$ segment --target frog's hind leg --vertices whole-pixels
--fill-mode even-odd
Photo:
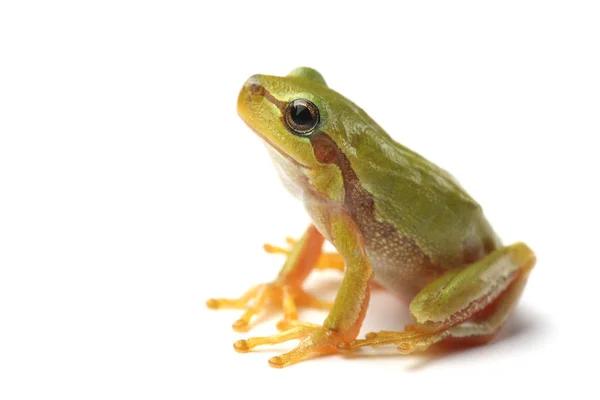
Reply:
[[[535,255],[523,242],[496,250],[467,268],[449,271],[445,274],[425,287],[411,302],[410,308],[415,324],[407,326],[405,331],[399,332],[386,331],[368,334],[366,339],[344,344],[342,347],[349,350],[360,347],[393,344],[403,353],[410,353],[423,350],[438,342],[466,344],[484,343],[492,339],[500,329],[512,311],[520,296],[527,280],[528,275],[535,263]]]

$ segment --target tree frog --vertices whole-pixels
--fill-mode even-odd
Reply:
[[[295,339],[301,341],[291,352],[270,358],[270,366],[283,367],[314,356],[355,350],[365,346],[395,345],[401,354],[422,351],[439,342],[464,344],[485,343],[496,335],[516,305],[535,262],[534,252],[522,242],[504,246],[485,217],[480,206],[449,173],[395,141],[357,105],[328,87],[322,75],[312,68],[296,68],[286,76],[254,75],[245,82],[238,97],[237,109],[240,116],[265,144],[285,187],[303,203],[312,222],[304,234],[287,249],[266,245],[266,251],[287,253],[286,262],[273,282],[255,285],[239,299],[208,299],[208,308],[240,308],[246,311],[232,326],[237,331],[248,331],[252,319],[263,311],[265,304],[276,304],[283,313],[283,318],[277,325],[279,333],[265,337],[254,337],[234,343],[235,351],[246,352],[257,346],[277,344]],[[364,339],[357,338],[366,313],[373,283],[410,302],[409,309],[414,322],[401,331],[385,331],[367,334]],[[302,284],[312,270],[329,267],[345,272],[333,304],[321,300],[303,290]],[[329,313],[322,326],[298,321],[297,307],[328,309]],[[325,239],[331,243],[338,252],[322,252]]]

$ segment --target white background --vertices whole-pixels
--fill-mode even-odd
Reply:
[[[596,1],[406,2],[384,6],[376,1],[330,4],[300,0],[284,2],[161,2],[155,1],[49,2],[5,1],[0,6],[0,399],[58,399],[341,398],[351,393],[360,398],[545,398],[552,394],[577,398],[597,398],[600,261],[598,255],[598,136],[600,132],[600,12]],[[252,284],[273,279],[283,258],[262,253],[262,242],[283,243],[284,236],[299,236],[309,222],[300,205],[284,191],[260,142],[235,114],[236,95],[247,77],[256,73],[281,75],[302,64],[320,69],[329,84],[368,111],[394,138],[452,172],[482,205],[491,222],[506,242],[525,240],[537,251],[539,261],[517,310],[496,342],[487,346],[449,354],[399,356],[392,348],[361,352],[362,356],[320,358],[278,371],[268,367],[267,358],[292,348],[293,342],[243,355],[233,352],[232,342],[246,336],[229,328],[240,312],[206,310],[208,297],[239,295]],[[406,307],[383,292],[374,294],[364,330],[399,329],[408,321]],[[334,295],[339,275],[314,274],[308,289]],[[258,326],[251,334],[273,334],[275,319]],[[324,313],[302,313],[304,319],[320,322]]]

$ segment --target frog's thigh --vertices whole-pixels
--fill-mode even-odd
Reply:
[[[471,319],[493,303],[505,291],[522,276],[527,276],[535,262],[535,255],[523,242],[498,249],[477,262],[465,268],[450,271],[428,285],[413,299],[410,305],[410,312],[418,327],[431,331],[436,331],[454,326]]]
[[[402,352],[409,352],[425,349],[431,345],[444,339],[450,338],[462,340],[466,339],[479,341],[491,339],[503,324],[519,298],[528,276],[535,262],[535,257],[532,251],[522,242],[497,250],[467,268],[450,271],[428,285],[411,301],[410,310],[416,325],[409,326],[407,330],[402,332],[384,332],[368,334],[366,340],[358,340],[349,345],[353,348],[365,346],[376,346],[395,343]]]

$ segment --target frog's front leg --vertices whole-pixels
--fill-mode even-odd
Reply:
[[[236,299],[211,299],[207,300],[207,306],[212,309],[227,308],[247,308],[246,312],[233,325],[233,329],[237,331],[247,331],[252,318],[260,313],[267,304],[280,304],[284,314],[283,325],[280,321],[280,326],[285,326],[287,322],[297,320],[297,306],[311,307],[322,309],[327,309],[331,307],[330,303],[313,297],[302,289],[302,284],[311,271],[316,266],[321,255],[324,237],[312,224],[299,241],[295,241],[290,251],[286,251],[287,256],[286,261],[277,278],[271,283],[260,284],[253,287],[242,296]]]
[[[234,348],[240,352],[246,352],[257,346],[267,344],[273,345],[295,339],[302,339],[299,345],[293,350],[285,354],[271,358],[268,363],[274,367],[283,367],[313,356],[318,355],[338,352],[340,343],[351,341],[357,336],[363,321],[369,301],[369,283],[373,276],[373,272],[364,247],[362,236],[355,224],[346,214],[332,215],[329,225],[333,244],[344,258],[346,266],[344,277],[329,314],[322,326],[318,325],[297,323],[287,330],[275,335],[267,337],[257,337],[239,341],[234,344]]]
[[[423,350],[438,342],[483,343],[492,339],[504,323],[519,299],[529,274],[535,263],[535,255],[523,242],[496,250],[467,268],[449,271],[420,291],[410,304],[410,311],[415,323],[401,332],[386,331],[367,334],[366,340],[356,340],[349,343],[341,344],[343,348],[350,350],[365,346],[375,347],[388,344],[395,344],[399,351],[405,354]]]
[[[331,269],[340,271],[344,271],[344,262],[343,258],[339,253],[333,252],[321,252],[320,256],[315,266],[315,269],[320,270],[327,270]],[[297,242],[297,241],[292,238],[287,237],[286,241],[291,247],[291,249],[287,249],[276,246],[269,244],[264,244],[264,249],[267,253],[274,254],[282,254],[289,256]]]

